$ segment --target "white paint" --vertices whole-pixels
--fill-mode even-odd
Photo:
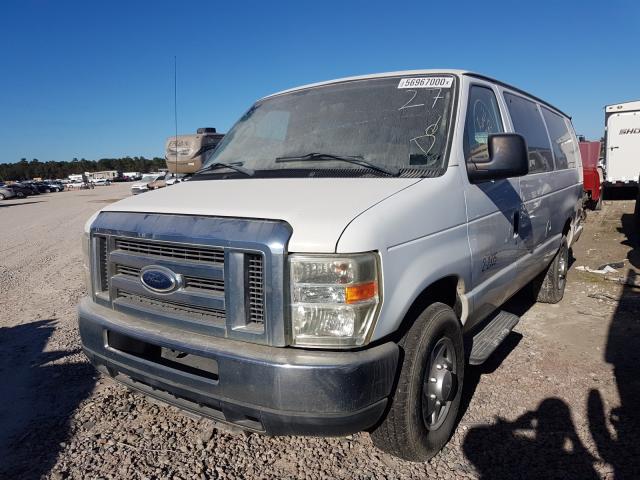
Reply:
[[[294,230],[288,249],[293,252],[334,252],[339,236],[350,221],[369,207],[420,180],[415,178],[403,179],[375,178],[362,179],[346,178],[309,178],[254,179],[249,178],[233,180],[213,180],[191,181],[128,198],[107,206],[104,211],[151,212],[198,215],[283,220],[289,223]]]

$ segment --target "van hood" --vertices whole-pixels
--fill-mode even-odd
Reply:
[[[286,221],[294,230],[287,249],[292,252],[307,252],[330,253],[335,251],[339,237],[351,220],[375,204],[418,182],[421,178],[313,178],[288,179],[199,180],[186,182],[162,189],[150,191],[138,196],[128,198],[105,207],[102,211],[178,214],[278,220]]]

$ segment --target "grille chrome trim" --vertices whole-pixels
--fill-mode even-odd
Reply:
[[[97,266],[99,274],[98,275],[96,287],[97,291],[104,292],[109,290],[109,281],[108,258],[107,238],[99,236],[95,238],[96,244]]]
[[[193,317],[197,320],[213,320],[220,323],[224,323],[225,317],[225,311],[211,308],[201,308],[165,300],[161,300],[148,296],[135,294],[118,289],[116,299],[121,302],[123,301],[131,304],[136,303],[148,308],[160,310],[164,314],[170,313],[172,309],[177,315]]]
[[[145,240],[143,241],[124,238],[115,238],[115,249],[140,255],[191,261],[216,264],[224,264],[224,250],[220,248],[216,248],[179,244],[167,242],[149,241]]]
[[[286,246],[292,232],[287,222],[213,217],[104,211],[100,213],[91,226],[91,237],[105,237],[107,246],[109,290],[94,296],[94,300],[104,306],[126,312],[134,322],[137,316],[156,323],[202,334],[283,347],[291,342],[287,319],[290,312],[284,306],[288,290],[284,289]],[[144,288],[137,273],[143,268],[152,265],[168,268],[185,280],[182,287],[169,293],[152,292]],[[206,320],[202,320],[202,309],[216,310]],[[122,291],[135,297],[122,298]],[[146,296],[150,301],[132,301]]]
[[[247,254],[247,280],[248,286],[247,290],[248,312],[248,322],[252,322],[260,324],[264,324],[265,313],[264,310],[264,289],[263,260],[262,255],[256,254]]]
[[[200,277],[183,276],[184,282],[184,288],[191,289],[216,292],[220,294],[224,294],[224,281],[216,279]],[[120,264],[115,264],[115,274],[124,275],[137,278],[140,274],[141,268]]]
[[[161,300],[166,300],[202,308],[207,308],[209,307],[225,311],[225,300],[224,295],[216,294],[210,294],[209,292],[191,291],[180,289],[167,294],[154,294],[145,288],[139,280],[135,277],[123,275],[116,275],[111,278],[112,289],[115,294],[111,298],[117,298],[117,291],[122,290],[142,296],[149,296]]]

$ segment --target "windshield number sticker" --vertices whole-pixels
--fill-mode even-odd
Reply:
[[[432,89],[441,88],[451,88],[453,81],[453,77],[415,77],[413,78],[402,78],[399,83],[397,89],[409,89],[422,88]]]

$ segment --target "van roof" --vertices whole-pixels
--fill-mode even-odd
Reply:
[[[341,78],[325,81],[308,84],[280,91],[263,97],[265,99],[292,92],[312,88],[338,83],[361,80],[379,78],[407,75],[434,74],[448,74],[457,76],[461,76],[465,75],[489,81],[523,94],[543,104],[570,119],[571,117],[553,105],[523,90],[491,77],[470,71],[458,69],[420,69],[416,70],[405,70],[355,76]]]

